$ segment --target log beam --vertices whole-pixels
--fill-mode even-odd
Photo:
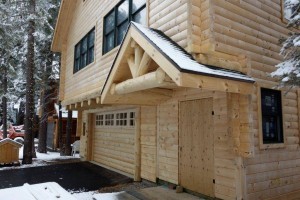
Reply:
[[[136,70],[137,67],[134,62],[134,57],[132,54],[127,60],[128,65],[133,78],[137,77],[136,76],[136,74],[137,68]]]
[[[88,101],[82,101],[81,103],[81,107],[87,107],[88,105]]]
[[[150,65],[151,61],[151,57],[145,52],[144,53],[138,67],[136,75],[139,76],[146,74],[147,71]]]
[[[134,78],[138,76],[137,71],[138,73],[138,68],[140,65],[143,55],[143,49],[138,45],[136,45],[135,48],[135,57],[134,55],[135,61],[135,67],[136,71],[135,72],[135,76],[133,76]]]
[[[65,108],[66,106],[66,110],[71,110],[71,105],[66,105]]]
[[[152,72],[142,76],[132,79],[127,80],[118,84],[113,84],[110,92],[113,96],[113,94],[125,94],[143,90],[170,85],[172,84],[172,83],[165,81],[165,80],[167,76],[165,72],[160,68],[159,68],[154,72]]]
[[[89,107],[90,106],[93,106],[97,105],[96,99],[89,99],[87,103]]]
[[[77,108],[76,109],[77,105],[76,107],[77,104],[78,103],[74,104],[71,104],[68,110],[76,110]]]
[[[96,103],[99,104],[101,104],[101,97],[97,97],[96,99]]]

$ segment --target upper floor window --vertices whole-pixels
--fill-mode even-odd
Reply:
[[[129,22],[132,21],[142,24],[146,25],[146,0],[122,0],[119,4],[108,13],[104,18],[104,35],[103,42],[104,40],[103,50],[103,54],[108,52],[121,43],[126,33]]]
[[[266,144],[279,143],[284,143],[283,134],[282,110],[281,96],[281,92],[276,90],[261,88],[261,101],[262,121],[263,143]]]
[[[83,37],[80,42],[78,42],[75,46],[74,67],[74,73],[75,73],[94,61],[94,48],[95,32],[95,28],[93,28],[90,32]]]
[[[294,12],[295,11],[297,2],[296,2],[289,0],[282,0],[282,10],[284,19],[285,19],[289,20]]]

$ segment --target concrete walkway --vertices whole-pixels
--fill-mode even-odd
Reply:
[[[141,190],[124,193],[120,194],[120,199],[118,196],[118,199],[127,200],[173,200],[204,200],[203,198],[197,197],[190,194],[184,193],[176,193],[175,190],[172,190],[162,186],[158,186],[160,187],[156,187],[141,189]]]

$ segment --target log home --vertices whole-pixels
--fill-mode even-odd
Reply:
[[[132,177],[137,181],[144,179],[155,182],[160,180],[179,185],[190,191],[222,199],[288,199],[300,197],[300,151],[299,147],[300,93],[298,89],[277,88],[278,81],[269,75],[283,59],[279,54],[281,48],[278,39],[288,35],[289,31],[286,27],[289,10],[284,8],[284,0],[87,0],[62,0],[52,46],[52,51],[61,53],[61,67],[59,100],[69,109],[78,111],[78,132],[81,138],[81,147],[80,156],[84,159]]]

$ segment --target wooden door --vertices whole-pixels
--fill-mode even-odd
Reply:
[[[196,100],[181,102],[180,105],[180,116],[179,147],[179,173],[180,183],[184,188],[209,196],[214,197],[214,170],[213,139],[213,126],[212,114],[213,98],[208,98],[206,99]]]

